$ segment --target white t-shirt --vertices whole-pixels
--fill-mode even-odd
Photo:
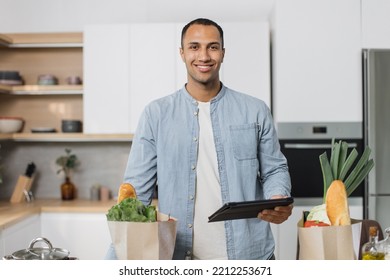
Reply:
[[[194,221],[193,256],[194,259],[201,259],[205,260],[216,259],[227,259],[226,239],[225,232],[224,222],[218,222],[208,223],[208,217],[218,209],[222,204],[221,192],[218,169],[217,158],[214,141],[210,113],[210,102],[198,102],[199,110],[198,116],[200,129],[199,129],[197,170],[196,193]]]

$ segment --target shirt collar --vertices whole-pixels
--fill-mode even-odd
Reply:
[[[211,99],[210,103],[218,102],[224,96],[226,92],[226,88],[222,82],[221,83],[221,88],[217,95]],[[192,97],[186,89],[185,85],[184,85],[181,90],[181,92],[185,97],[188,100],[192,103],[196,105],[198,104],[197,100]]]

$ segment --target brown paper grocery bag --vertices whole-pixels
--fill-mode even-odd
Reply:
[[[358,257],[360,248],[359,246],[361,227],[361,223],[353,220],[352,225],[344,226],[307,227],[307,228],[303,227],[303,220],[300,220],[298,224],[298,233],[299,251],[298,258],[301,260],[356,260]]]
[[[170,221],[167,215],[157,212],[157,218],[158,222],[138,222],[108,221],[109,228],[111,237],[115,250],[118,259],[123,260],[172,260],[176,238],[176,228],[177,222],[175,218],[170,217]]]

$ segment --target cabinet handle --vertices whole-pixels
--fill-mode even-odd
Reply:
[[[287,149],[331,149],[333,145],[329,144],[319,144],[301,143],[285,143],[284,146]],[[351,148],[356,148],[358,144],[354,143],[348,143],[348,147]]]

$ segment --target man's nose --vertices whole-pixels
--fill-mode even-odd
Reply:
[[[202,61],[206,61],[210,60],[210,56],[207,48],[201,48],[199,52],[198,60]]]

